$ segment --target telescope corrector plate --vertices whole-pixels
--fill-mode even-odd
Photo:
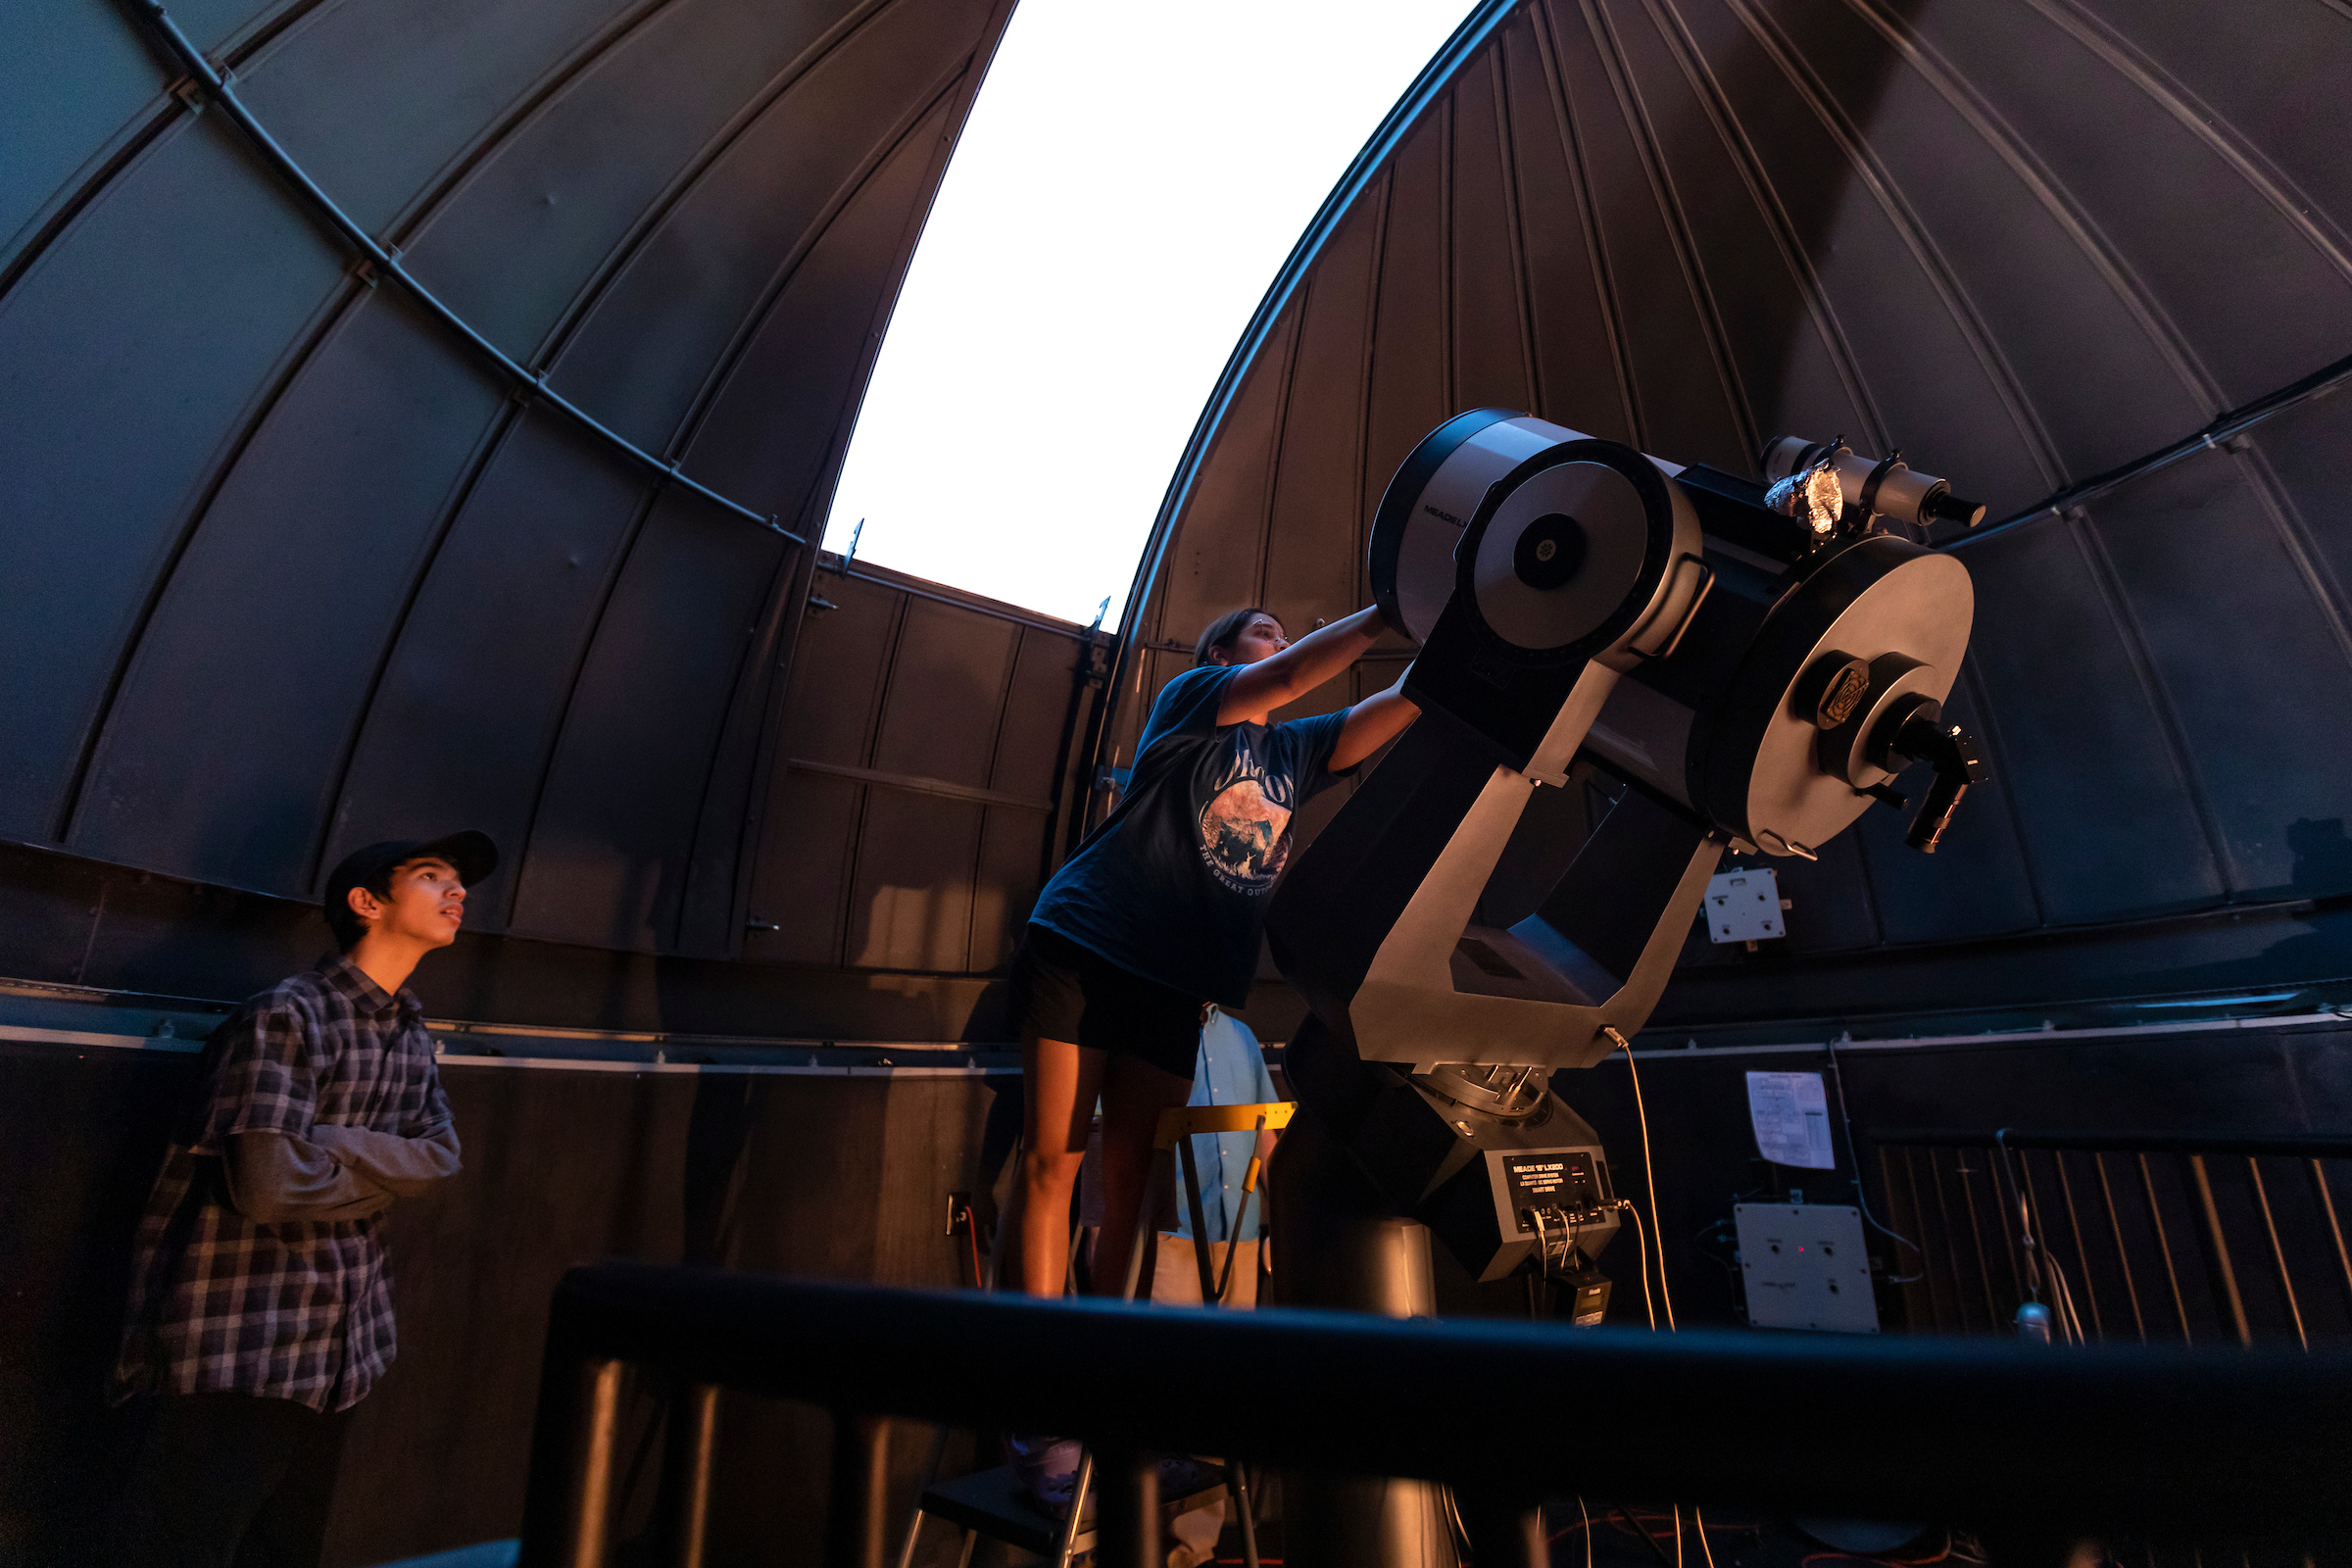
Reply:
[[[1647,511],[1631,482],[1611,467],[1590,462],[1572,462],[1540,470],[1507,494],[1481,536],[1473,575],[1478,612],[1492,632],[1524,650],[1544,651],[1566,647],[1589,635],[1623,605],[1640,581],[1648,543]],[[1522,533],[1555,513],[1574,518],[1584,533],[1585,556],[1581,568],[1556,588],[1537,588],[1523,580],[1514,561]]]

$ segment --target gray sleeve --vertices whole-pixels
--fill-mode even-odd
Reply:
[[[265,1225],[302,1221],[328,1222],[368,1218],[385,1210],[395,1196],[387,1187],[337,1163],[326,1151],[310,1142],[276,1130],[254,1130],[232,1134],[226,1139],[223,1164],[232,1205],[248,1218]]]
[[[313,1125],[312,1138],[318,1149],[334,1161],[400,1198],[417,1197],[431,1184],[461,1170],[460,1146],[453,1122],[443,1121],[420,1137],[409,1138],[358,1128],[320,1124]]]

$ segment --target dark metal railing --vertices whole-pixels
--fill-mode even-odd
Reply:
[[[2069,1544],[2118,1534],[2207,1543],[2352,1544],[2352,1353],[2108,1347],[2071,1352],[1991,1341],[1582,1329],[1494,1321],[1428,1322],[1292,1310],[1230,1313],[995,1295],[931,1294],[612,1262],[566,1274],[553,1305],[524,1528],[523,1568],[597,1568],[608,1560],[620,1388],[631,1365],[675,1380],[693,1400],[719,1387],[828,1407],[837,1430],[825,1561],[840,1568],[882,1563],[888,1418],[1078,1435],[1094,1449],[1102,1496],[1098,1563],[1141,1568],[1156,1543],[1153,1452],[1211,1453],[1294,1470],[1426,1478],[1455,1487],[1481,1568],[1541,1562],[1540,1500],[1571,1493],[1848,1515],[1947,1519],[2015,1544],[2003,1564],[2063,1560]],[[678,1445],[689,1470],[669,1490],[707,1499],[711,1442]],[[673,1562],[701,1560],[698,1524],[675,1532]]]
[[[2352,1200],[2352,1137],[1884,1129],[1860,1135],[1875,1147],[1889,1226],[1917,1246],[1892,1246],[1888,1259],[1906,1279],[1909,1325],[1916,1330],[2006,1333],[2027,1298],[2049,1304],[2061,1332],[2085,1341],[2278,1343],[2301,1346],[2352,1339],[2352,1257],[2343,1223]]]

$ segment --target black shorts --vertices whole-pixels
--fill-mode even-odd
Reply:
[[[1162,1071],[1190,1080],[1195,1072],[1206,1002],[1135,974],[1050,928],[1031,924],[1013,962],[1011,981],[1022,1043],[1042,1038],[1074,1043],[1081,1048],[1128,1054]]]

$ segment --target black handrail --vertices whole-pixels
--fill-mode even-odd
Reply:
[[[1857,1139],[1877,1145],[1983,1149],[1999,1147],[2094,1152],[2269,1155],[2296,1158],[2352,1158],[2352,1135],[2305,1134],[2266,1135],[2178,1133],[2030,1131],[2011,1128],[1981,1130],[1868,1128],[1857,1131]]]
[[[633,1362],[682,1381],[816,1403],[835,1411],[838,1432],[829,1562],[878,1562],[875,1416],[1078,1435],[1111,1459],[1102,1561],[1139,1561],[1146,1479],[1122,1494],[1121,1471],[1149,1478],[1149,1451],[1214,1453],[1290,1468],[1433,1479],[1523,1507],[1565,1493],[1884,1517],[1944,1518],[2012,1539],[2055,1542],[2117,1532],[2216,1543],[2275,1538],[2307,1548],[2352,1537],[2352,1355],[2103,1348],[2058,1350],[2010,1342],[1583,1329],[1494,1321],[1429,1322],[1280,1309],[1245,1313],[854,1287],[757,1275],[614,1262],[571,1270],[554,1299],[524,1530],[524,1568],[602,1562],[620,1365]]]

